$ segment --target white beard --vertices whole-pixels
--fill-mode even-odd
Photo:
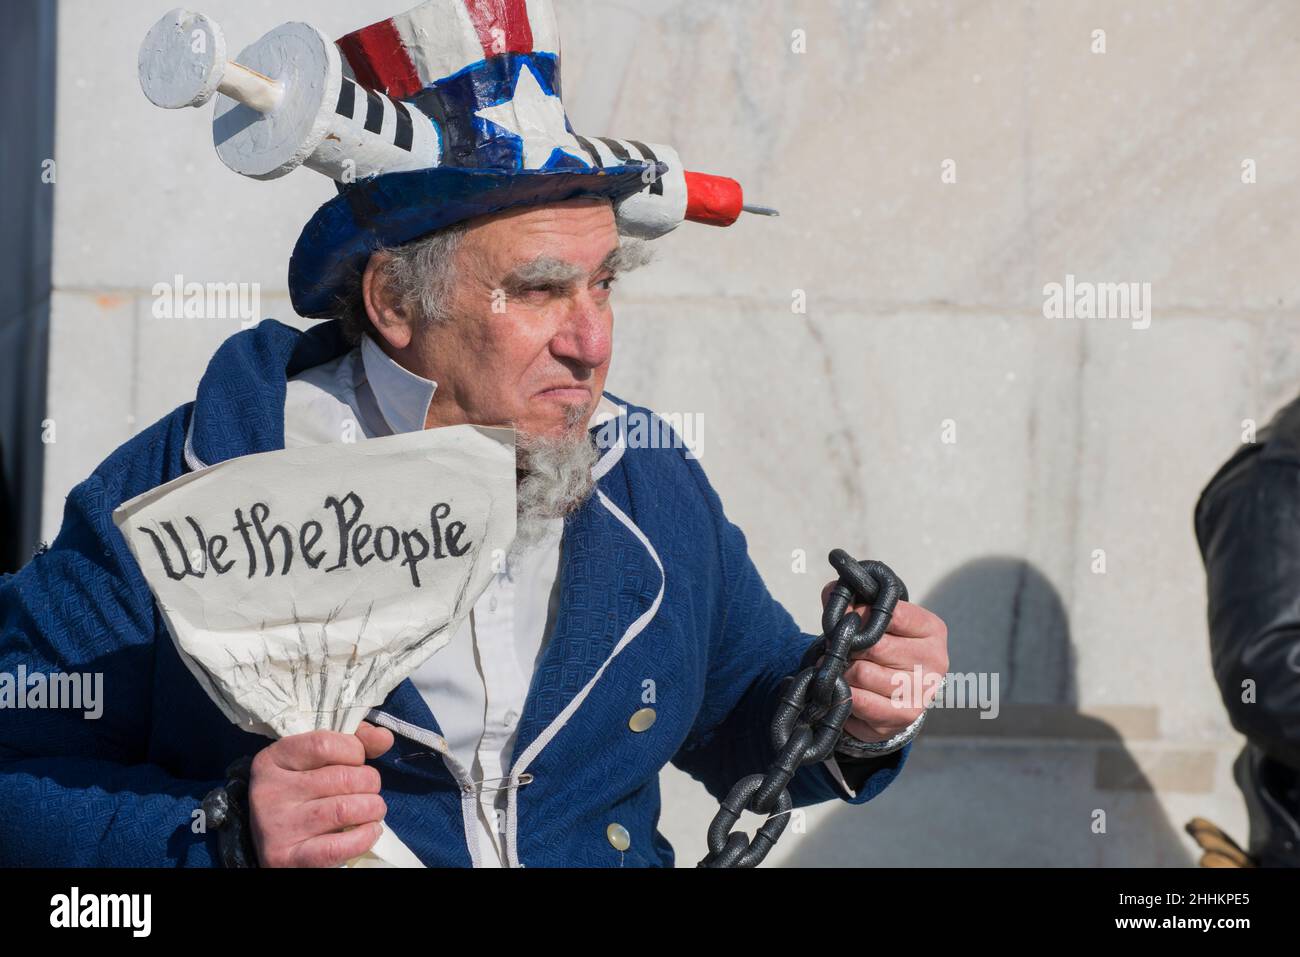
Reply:
[[[586,430],[575,423],[573,429],[558,437],[517,435],[518,467],[525,473],[517,485],[517,532],[512,552],[533,547],[544,538],[548,524],[575,511],[590,497],[596,485],[591,473],[599,455]],[[586,418],[586,409],[578,408],[572,418],[579,412]]]

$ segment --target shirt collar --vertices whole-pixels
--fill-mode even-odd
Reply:
[[[437,383],[419,376],[402,366],[385,353],[368,334],[362,339],[361,352],[365,375],[380,411],[390,429],[396,434],[423,430],[427,421],[428,411],[437,389]],[[588,430],[595,428],[620,415],[620,408],[602,394],[589,421]]]
[[[362,338],[361,351],[365,375],[384,420],[395,435],[423,430],[427,421],[428,411],[437,388],[437,383],[419,376],[403,367],[386,354],[368,334]]]

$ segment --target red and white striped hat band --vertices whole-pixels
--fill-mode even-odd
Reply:
[[[548,53],[558,58],[560,50],[559,32],[551,0],[428,0],[411,10],[344,36],[337,43],[361,86],[383,92],[397,99],[410,99],[435,83],[490,57],[511,53]]]

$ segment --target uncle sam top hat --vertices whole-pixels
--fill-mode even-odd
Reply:
[[[500,210],[588,196],[607,196],[614,204],[620,233],[643,238],[661,237],[685,220],[730,226],[744,210],[772,215],[775,211],[744,205],[741,188],[734,180],[686,171],[675,150],[665,145],[576,134],[562,103],[559,34],[551,0],[428,0],[407,12],[349,34],[335,43],[306,23],[284,23],[229,61],[221,28],[204,15],[178,8],[163,16],[146,37],[139,54],[139,80],[148,98],[162,108],[198,107],[215,97],[213,140],[223,163],[243,175],[269,181],[304,165],[333,178],[340,191],[307,222],[289,262],[289,287],[294,309],[304,317],[324,317],[376,247],[402,244],[449,225]]]

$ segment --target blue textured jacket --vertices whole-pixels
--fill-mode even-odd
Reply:
[[[660,807],[658,773],[669,761],[691,774],[719,799],[740,776],[765,768],[773,752],[766,733],[780,679],[795,670],[810,640],[768,592],[698,463],[677,448],[627,449],[625,412],[619,439],[604,451],[597,467],[598,491],[566,524],[563,538],[562,597],[554,630],[533,676],[514,749],[512,776],[532,775],[531,782],[509,791],[506,850],[513,866],[670,866],[674,851],[657,829]],[[0,585],[0,673],[103,673],[103,715],[88,721],[81,711],[0,708],[0,865],[211,866],[216,859],[214,833],[194,833],[195,810],[230,762],[269,743],[234,727],[210,701],[178,658],[152,597],[110,515],[120,503],[196,468],[282,447],[286,379],[347,351],[334,323],[304,333],[270,320],[223,343],[200,382],[197,397],[122,446],[68,496],[62,530],[50,549]],[[391,828],[427,865],[469,865],[477,859],[473,797],[465,794],[463,774],[448,760],[437,722],[408,679],[370,717],[396,731],[396,747],[378,761]],[[879,793],[902,768],[908,749],[862,767],[856,796],[829,763],[802,768],[790,786],[797,807],[837,798],[861,804]],[[641,734],[628,727],[651,687],[658,721]],[[630,833],[630,847],[622,853],[607,840],[607,827],[617,822]]]

